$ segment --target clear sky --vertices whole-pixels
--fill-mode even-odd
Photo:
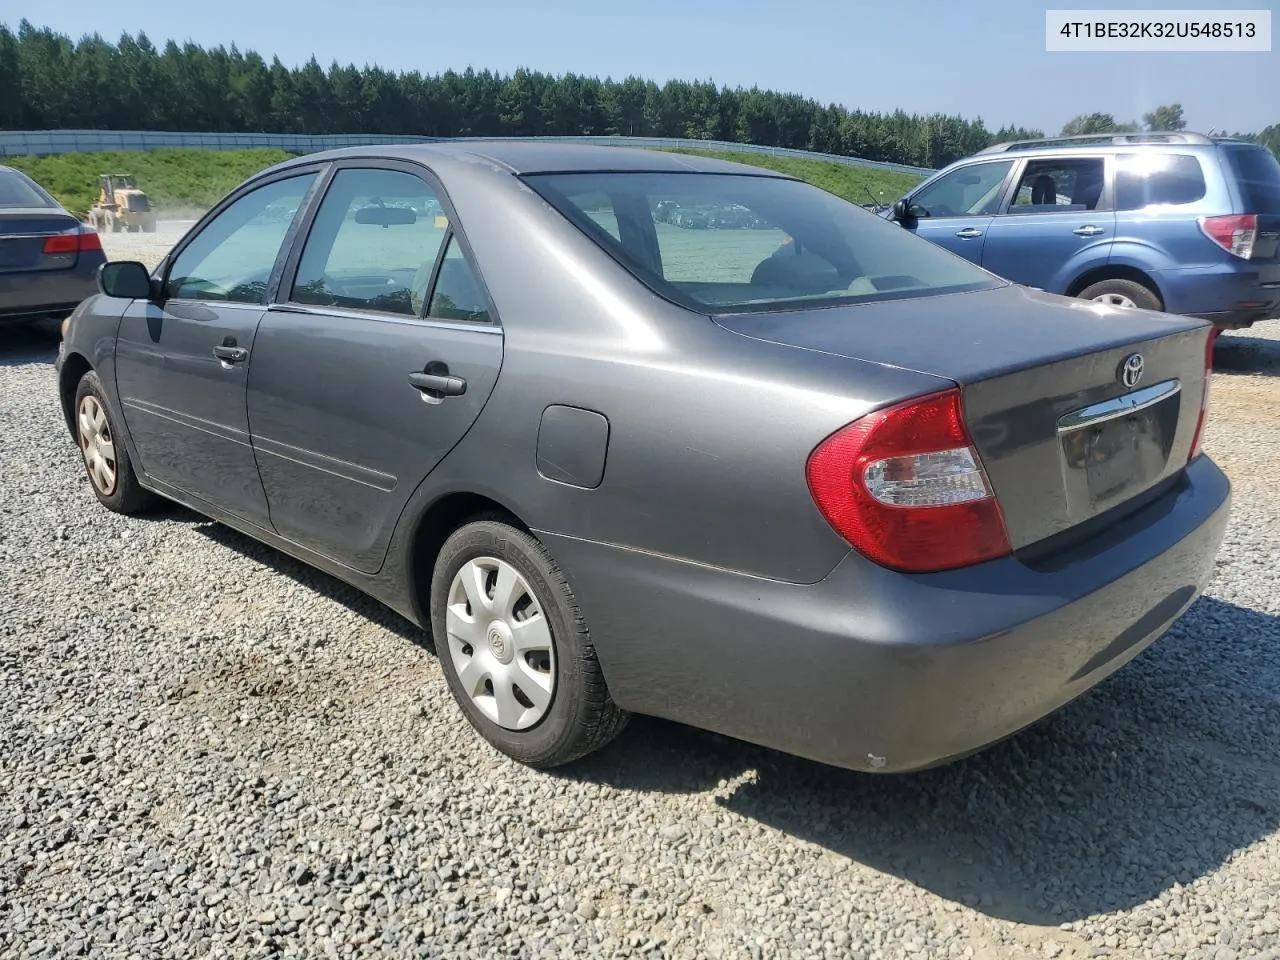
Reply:
[[[1280,120],[1280,46],[1267,53],[1046,53],[1045,8],[1075,8],[1060,0],[1047,4],[1016,0],[882,0],[874,6],[854,0],[507,0],[218,0],[212,3],[171,0],[57,0],[4,0],[0,18],[14,29],[22,18],[76,37],[95,31],[114,41],[122,30],[144,30],[158,46],[169,38],[209,45],[234,43],[294,66],[314,54],[325,67],[333,60],[434,73],[469,66],[508,72],[521,65],[553,73],[713,80],[719,84],[772,88],[865,109],[952,113],[983,118],[990,128],[1013,122],[1055,134],[1066,120],[1081,112],[1110,112],[1120,121],[1136,120],[1159,104],[1181,101],[1190,129],[1252,132]],[[1185,3],[1163,0],[1166,9],[1274,8],[1278,0]],[[1091,0],[1089,9],[1123,9],[1141,5]]]

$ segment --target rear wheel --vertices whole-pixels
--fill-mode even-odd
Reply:
[[[431,586],[431,623],[436,649],[453,696],[472,725],[489,743],[511,758],[533,767],[552,767],[567,763],[604,746],[622,730],[628,717],[611,700],[583,618],[570,587],[544,546],[531,536],[495,518],[468,523],[448,538],[437,559]]]
[[[1136,281],[1121,279],[1111,279],[1094,283],[1077,294],[1079,298],[1103,303],[1113,306],[1161,311],[1163,307],[1157,294],[1149,288]]]
[[[153,505],[157,498],[138,483],[128,453],[117,429],[97,374],[91,370],[81,378],[76,390],[74,411],[76,437],[94,494],[103,505],[114,512],[125,514],[139,513]]]

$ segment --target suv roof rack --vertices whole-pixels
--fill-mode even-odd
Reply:
[[[1092,144],[1108,144],[1115,145],[1153,143],[1202,144],[1213,144],[1214,140],[1202,134],[1185,132],[1159,133],[1110,133],[1090,134],[1051,138],[1011,141],[992,145],[978,152],[980,154],[1002,153],[1015,149],[1035,147],[1070,146],[1082,146]]]

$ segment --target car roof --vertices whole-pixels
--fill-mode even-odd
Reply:
[[[298,164],[358,158],[402,158],[430,165],[451,161],[473,163],[478,160],[498,165],[517,175],[578,172],[686,172],[740,174],[785,179],[795,179],[776,171],[709,157],[627,147],[520,139],[500,140],[469,139],[419,144],[368,145],[309,154],[278,165],[277,169]]]

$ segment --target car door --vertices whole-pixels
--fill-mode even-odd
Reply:
[[[989,225],[981,263],[984,268],[1008,280],[1062,294],[1071,280],[1092,266],[1106,263],[1115,234],[1115,217],[1104,156],[1071,156],[1045,159],[1029,159],[1021,166],[1016,187],[1000,212]]]
[[[258,324],[265,311],[269,282],[283,264],[284,243],[318,176],[317,167],[288,173],[235,194],[192,232],[164,263],[159,302],[136,300],[124,311],[117,339],[115,373],[123,413],[143,470],[152,480],[210,504],[234,516],[264,527],[269,525],[267,505],[252,447],[246,410],[246,389]]]
[[[249,421],[273,524],[281,536],[359,571],[375,572],[383,561],[392,532],[410,494],[474,423],[497,379],[503,352],[503,338],[447,198],[426,169],[410,164],[352,161],[337,166],[286,269],[279,293],[259,327],[248,386]],[[417,213],[440,205],[444,214]]]
[[[908,198],[908,217],[900,223],[921,237],[946,248],[975,263],[981,263],[987,230],[1002,199],[1008,178],[1015,165],[1012,159],[978,161],[957,168],[926,184]]]

